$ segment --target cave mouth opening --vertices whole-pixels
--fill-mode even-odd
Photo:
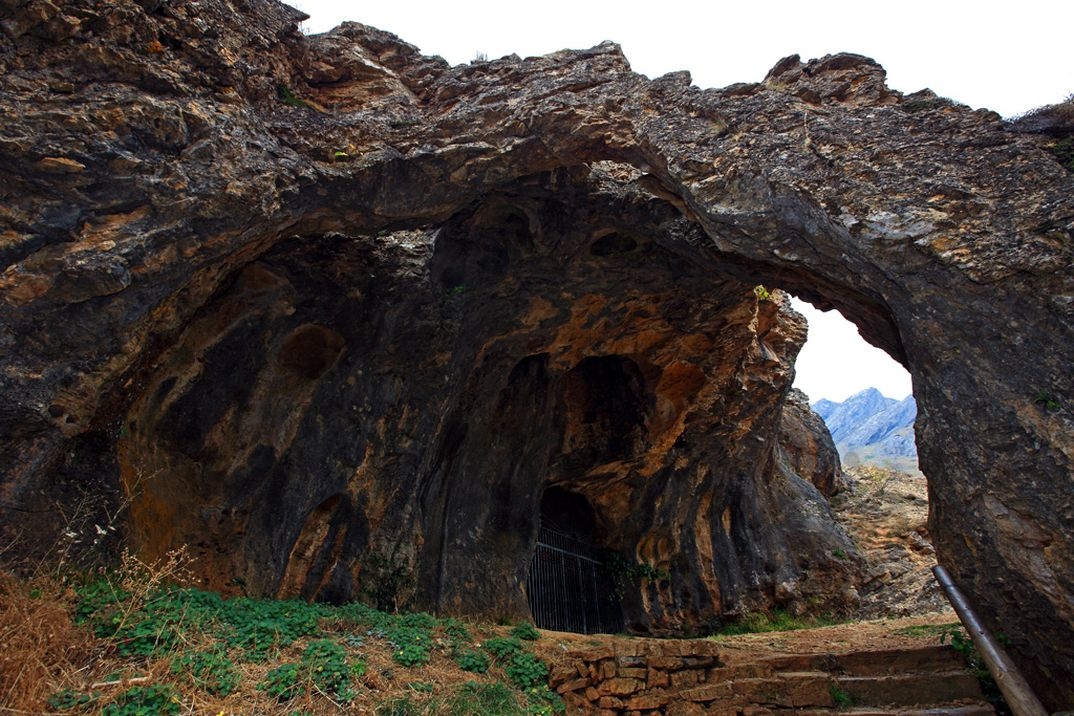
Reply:
[[[535,626],[544,629],[588,634],[622,632],[624,628],[623,610],[613,576],[606,566],[608,550],[600,546],[594,511],[585,497],[556,486],[549,486],[544,492],[541,503],[539,529],[527,580],[527,598]]]

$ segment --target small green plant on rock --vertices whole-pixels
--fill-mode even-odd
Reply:
[[[287,85],[281,83],[277,85],[277,96],[283,103],[296,108],[312,108],[306,101],[298,97]]]
[[[1053,396],[1044,392],[1038,392],[1034,399],[1034,403],[1042,406],[1047,412],[1054,412],[1060,410],[1062,406],[1060,402]]]
[[[854,705],[854,701],[850,694],[843,690],[840,686],[834,684],[829,687],[829,691],[834,705],[837,709],[849,709]]]
[[[647,563],[640,563],[634,569],[634,573],[637,578],[652,581],[660,581],[670,579],[671,575],[669,571],[655,567],[654,565]]]
[[[944,107],[945,101],[943,98],[935,97],[919,97],[921,98],[908,99],[902,102],[898,107],[907,112],[912,113]]]
[[[1048,151],[1052,154],[1067,171],[1074,172],[1074,137],[1067,137],[1057,141],[1048,147]]]
[[[620,597],[625,596],[627,586],[640,583],[644,579],[653,582],[670,579],[672,573],[668,571],[647,563],[634,564],[620,553],[610,552],[605,555],[602,566],[611,579],[616,593]]]
[[[416,583],[416,578],[410,565],[402,558],[374,554],[370,558],[367,566],[369,578],[365,591],[367,596],[373,601],[377,609],[383,612],[392,613],[399,611],[405,604]]]

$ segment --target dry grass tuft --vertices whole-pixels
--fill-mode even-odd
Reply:
[[[92,647],[92,636],[74,624],[71,617],[71,604],[74,594],[53,579],[40,578],[28,583],[7,573],[0,573],[0,711],[41,713],[45,708],[45,700],[60,683],[72,679],[88,660]]]
[[[1074,93],[1062,102],[1033,109],[1015,117],[1010,120],[1011,126],[1018,131],[1062,137],[1069,136],[1074,129]]]

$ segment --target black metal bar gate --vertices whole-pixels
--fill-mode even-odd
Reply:
[[[619,598],[612,580],[605,567],[599,550],[577,539],[541,524],[527,582],[527,593],[535,626],[545,629],[583,633],[617,633],[623,631],[623,616]]]

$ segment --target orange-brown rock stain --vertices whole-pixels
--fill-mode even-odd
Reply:
[[[538,328],[542,322],[554,318],[559,315],[559,310],[550,302],[542,297],[535,297],[531,299],[527,312],[521,317],[520,322],[524,328]]]
[[[125,450],[119,450],[119,459],[120,477],[124,492],[124,498],[129,504],[131,523],[135,528],[139,556],[145,561],[150,563],[161,558],[171,549],[175,548],[174,539],[176,525],[181,524],[181,513],[177,513],[175,504],[164,496],[155,492],[146,492],[147,482],[154,477],[144,475],[139,467],[134,466]]]
[[[283,599],[295,598],[304,594],[315,595],[325,586],[338,565],[347,534],[347,526],[343,525],[333,536],[330,532],[332,519],[340,503],[341,495],[334,495],[317,506],[308,516],[288,556],[283,576],[276,591],[276,598]],[[324,564],[317,584],[310,584],[310,573],[318,556],[326,550],[330,552],[319,560]],[[331,545],[325,542],[331,537]]]

